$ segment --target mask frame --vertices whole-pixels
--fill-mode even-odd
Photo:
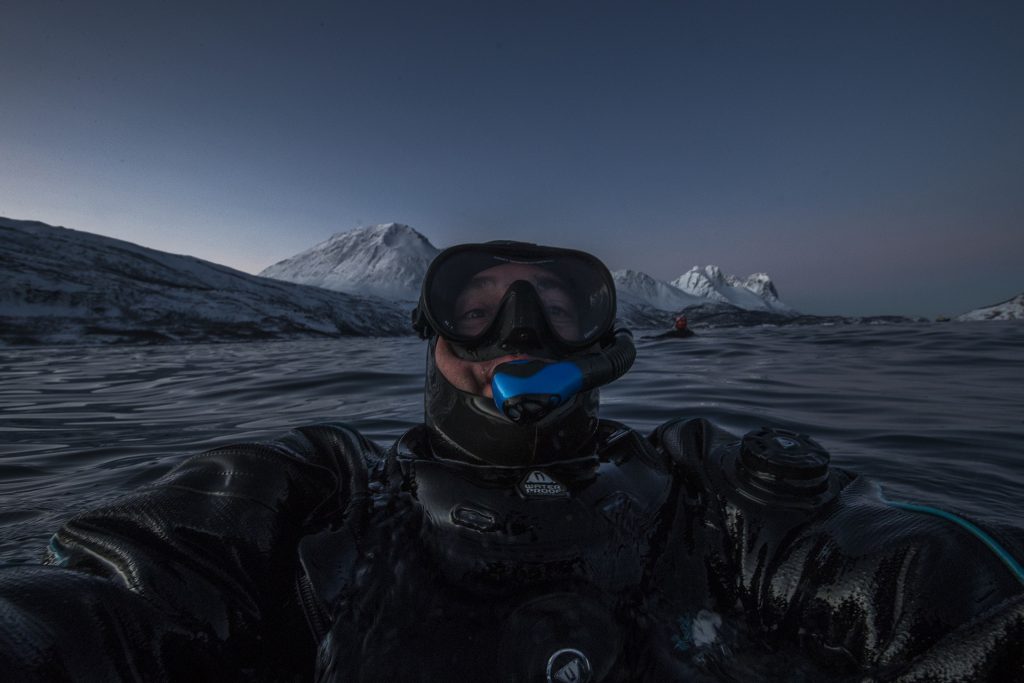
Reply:
[[[487,360],[514,353],[522,353],[556,361],[592,349],[607,338],[615,323],[616,300],[615,285],[610,273],[599,259],[582,251],[517,242],[500,241],[483,244],[464,244],[446,249],[432,262],[423,281],[420,300],[412,315],[413,327],[425,340],[436,334],[446,339],[457,357],[472,361]],[[522,264],[547,270],[564,285],[565,293],[573,300],[579,319],[579,336],[571,339],[560,333],[558,324],[551,319],[541,294],[532,282],[517,280],[509,284],[489,323],[474,334],[460,333],[456,328],[455,301],[474,276],[490,268],[505,264]]]

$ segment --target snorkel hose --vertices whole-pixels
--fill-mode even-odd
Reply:
[[[636,351],[629,329],[619,328],[612,332],[610,343],[598,351],[570,360],[551,362],[536,360],[515,360],[498,366],[491,382],[492,392],[497,409],[512,421],[523,425],[538,421],[579,393],[593,389],[616,380],[629,370],[636,358]]]

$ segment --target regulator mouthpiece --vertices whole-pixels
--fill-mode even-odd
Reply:
[[[510,420],[518,424],[529,424],[540,420],[578,393],[583,388],[583,375],[579,367],[569,360],[553,363],[536,360],[517,360],[498,365],[491,383],[493,396],[497,409]]]

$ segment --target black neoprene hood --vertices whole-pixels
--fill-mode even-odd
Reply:
[[[636,356],[629,331],[615,328],[616,301],[614,280],[601,260],[584,252],[517,242],[493,242],[453,246],[435,257],[424,279],[419,305],[413,313],[413,324],[423,339],[430,339],[426,366],[425,417],[439,451],[460,459],[500,466],[528,466],[582,457],[593,444],[598,425],[599,387],[626,372]],[[551,362],[572,362],[582,377],[582,387],[549,413],[530,423],[514,422],[497,408],[493,399],[457,389],[439,369],[436,359],[438,337],[444,338],[452,353],[463,362],[479,362],[517,353]],[[498,277],[499,286],[506,287],[499,304],[488,312],[493,316],[473,335],[461,334],[455,321],[459,313],[455,301],[473,279],[484,271],[510,263],[532,267],[528,279]],[[577,333],[572,339],[558,332],[545,294],[544,273],[551,273],[552,286],[572,299],[578,313]]]

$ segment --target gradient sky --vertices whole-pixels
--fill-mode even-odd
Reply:
[[[717,263],[728,273],[769,272],[787,303],[812,313],[951,315],[1024,292],[1024,2],[614,2],[555,0],[271,3],[13,1],[0,6],[0,214],[100,233],[254,272],[344,230],[390,220],[411,224],[438,246],[508,237],[592,250],[614,268],[634,268],[668,281],[697,264]]]

